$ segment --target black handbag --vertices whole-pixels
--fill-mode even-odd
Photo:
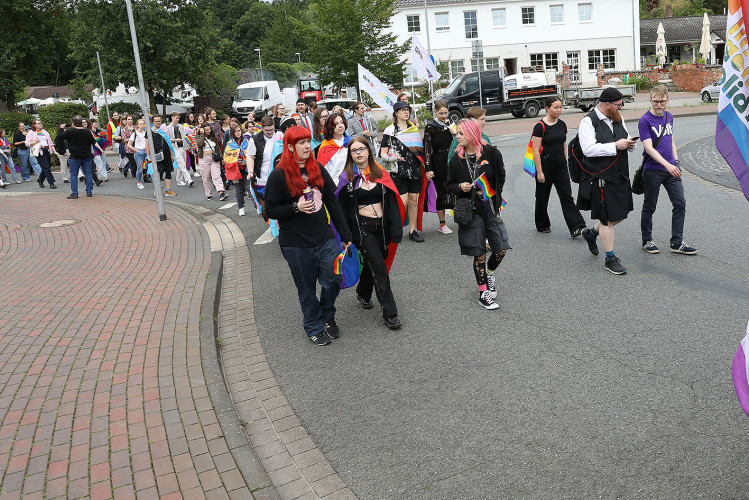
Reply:
[[[212,157],[213,161],[220,163],[223,159],[223,154],[221,151],[217,150],[210,146],[210,144],[209,143],[209,147],[211,147],[212,153]]]
[[[454,215],[454,222],[459,225],[469,225],[472,221],[474,208],[473,203],[471,198],[457,198],[453,211]]]
[[[647,158],[647,154],[645,153],[641,164],[633,176],[631,189],[633,194],[641,195],[644,194],[643,168]],[[660,135],[658,135],[654,144],[652,148],[656,149],[661,141],[661,140],[665,134],[667,119],[667,112],[664,111],[664,124]]]

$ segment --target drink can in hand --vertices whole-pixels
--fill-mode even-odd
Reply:
[[[303,192],[304,197],[305,201],[312,201],[314,198],[314,194],[312,189],[308,187],[309,188],[304,189]]]

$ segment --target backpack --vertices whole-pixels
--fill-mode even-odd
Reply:
[[[579,143],[579,132],[568,145],[568,155],[567,159],[570,178],[574,183],[580,183],[581,172],[586,172],[589,176],[594,177],[604,172],[616,164],[621,153],[619,152],[612,163],[607,167],[599,172],[590,172],[583,163],[586,158]],[[594,130],[597,130],[600,121],[594,109],[588,115],[591,119]]]

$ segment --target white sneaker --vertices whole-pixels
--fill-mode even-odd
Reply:
[[[239,216],[244,216],[246,215],[245,208],[243,207],[241,208],[239,208]]]
[[[20,184],[23,182],[20,180],[16,180],[15,182],[16,184]]]
[[[187,184],[184,182],[180,181],[176,183],[178,184],[176,185],[180,186],[184,186]]]
[[[495,289],[496,279],[494,275],[495,274],[491,274],[487,276],[487,291],[490,295],[493,300],[497,297],[496,287]]]
[[[439,232],[443,234],[451,234],[454,232],[446,225],[441,225],[438,229]]]
[[[137,183],[137,188],[143,190],[141,189],[145,189],[145,186],[140,182]]]

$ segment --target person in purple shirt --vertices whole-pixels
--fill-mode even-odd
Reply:
[[[665,86],[659,85],[650,90],[651,109],[642,116],[638,125],[640,137],[644,147],[642,176],[644,187],[644,198],[641,216],[642,248],[650,254],[659,254],[659,249],[652,239],[652,217],[655,211],[661,186],[665,188],[673,207],[672,214],[672,235],[670,241],[670,252],[693,255],[699,251],[683,242],[683,233],[686,205],[681,169],[673,136],[673,115],[665,110],[668,103],[668,91]]]

